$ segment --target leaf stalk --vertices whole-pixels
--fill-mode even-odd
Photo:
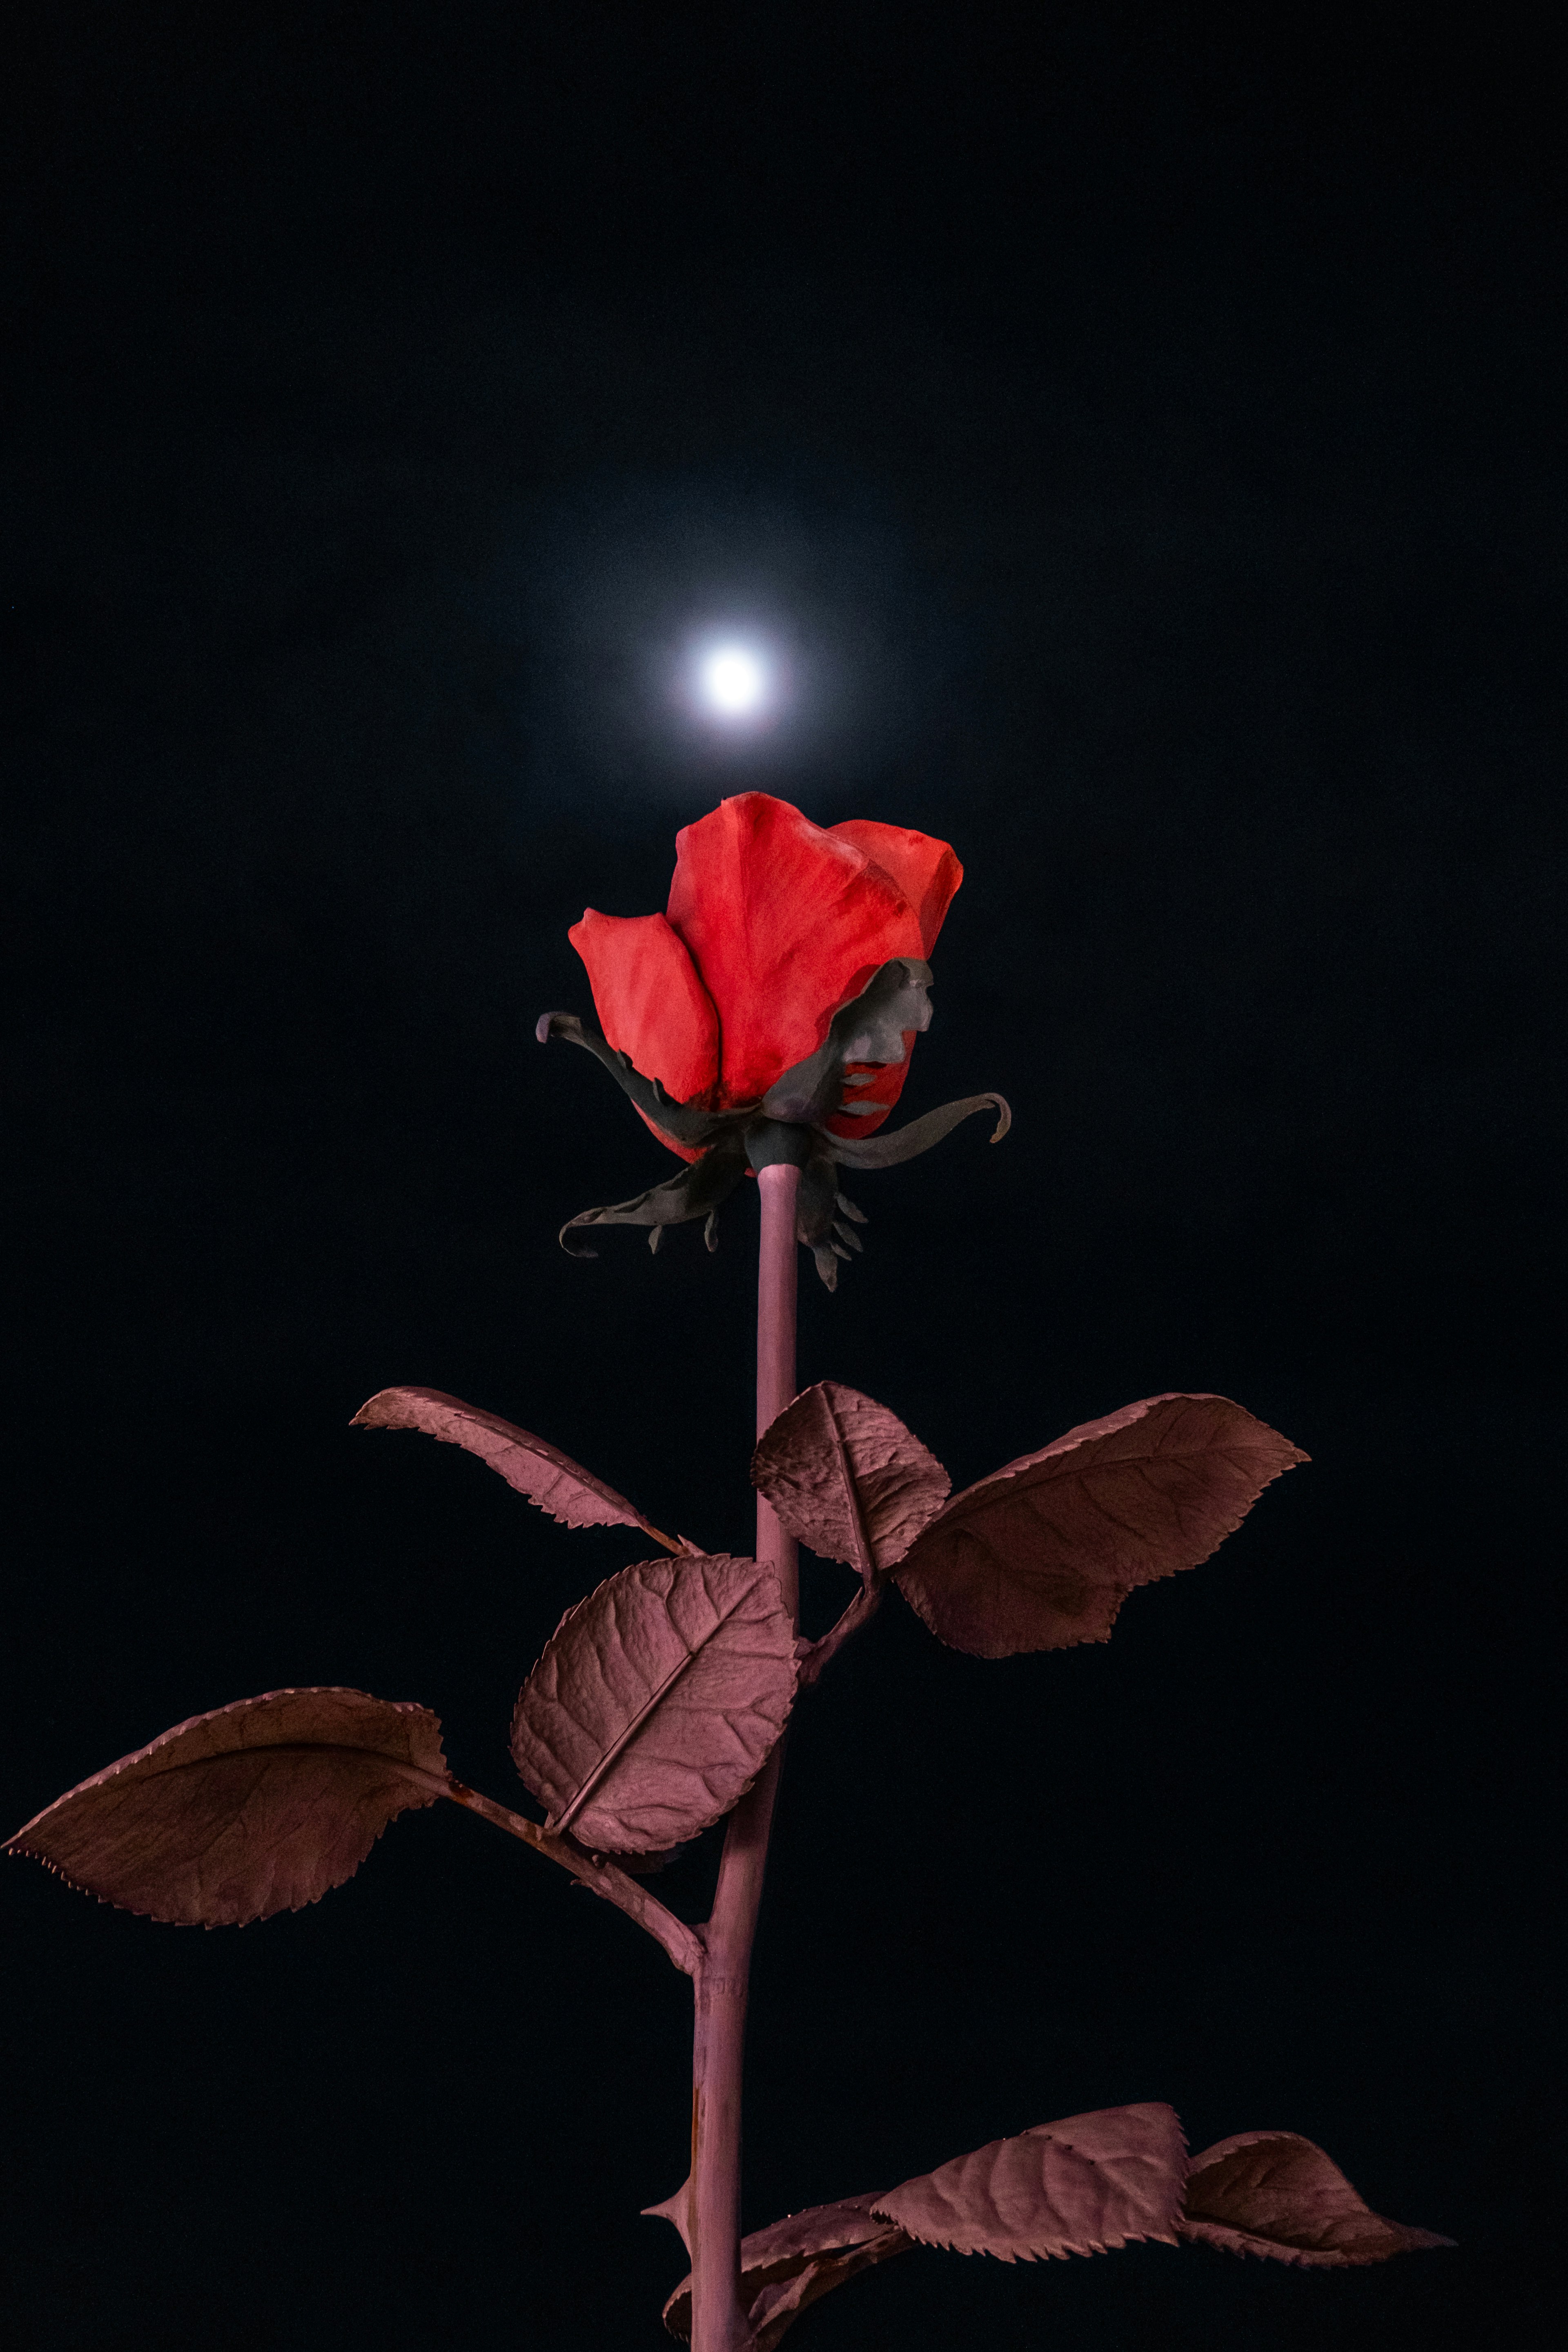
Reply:
[[[802,1644],[798,1653],[798,1685],[803,1690],[812,1687],[844,1644],[869,1621],[879,1609],[886,1588],[884,1583],[866,1583],[853,1598],[828,1633],[814,1643]]]
[[[605,1856],[592,1854],[574,1842],[549,1831],[452,1779],[440,1793],[517,1838],[564,1869],[594,1893],[616,1906],[658,1942],[677,1968],[696,1979],[705,1959],[701,1933],[687,1926],[637,1881]]]

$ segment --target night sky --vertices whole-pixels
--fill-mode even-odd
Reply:
[[[1200,2352],[1546,2345],[1560,2292],[1562,2000],[1547,1940],[1562,1512],[1557,908],[1564,745],[1561,99],[1544,10],[1265,9],[390,5],[33,9],[13,33],[7,308],[8,1250],[14,1277],[4,1829],[182,1717],[281,1684],[342,1683],[435,1707],[462,1777],[524,1804],[504,1743],[515,1689],[561,1612],[639,1545],[554,1526],[457,1451],[346,1428],[374,1390],[426,1382],[538,1430],[710,1549],[748,1550],[754,1201],[735,1203],[721,1251],[610,1233],[592,1265],[557,1250],[562,1221],[674,1170],[597,1068],[531,1037],[541,1010],[590,1005],[568,924],[663,907],[677,828],[739,789],[935,832],[965,861],[903,1110],[996,1087],[1016,1123],[994,1152],[978,1121],[912,1167],[859,1180],[868,1248],[830,1298],[802,1259],[801,1376],[859,1385],[907,1419],[963,1484],[1083,1420],[1169,1388],[1230,1394],[1310,1453],[1211,1563],[1131,1598],[1110,1644],[991,1664],[943,1650],[896,1599],[797,1716],[753,1983],[747,2222],[900,2179],[1006,2131],[1122,2100],[1171,2099],[1195,2146],[1264,2125],[1322,2142],[1377,2209],[1462,2242],[1373,2272],[1314,2274],[1158,2247],[1035,2267],[917,2252],[826,2300],[791,2346]],[[685,2171],[689,1988],[626,1920],[445,1805],[395,1824],[355,1881],[300,1915],[213,1935],[151,1926],[5,1862],[5,2342],[20,2352],[364,2352],[486,2344],[655,2350],[679,2244],[639,2212]],[[730,622],[788,647],[795,699],[756,737],[704,732],[670,702],[671,648]],[[712,1839],[660,1883],[689,1917],[703,1914]],[[847,1580],[816,1566],[806,1612],[819,1631]]]

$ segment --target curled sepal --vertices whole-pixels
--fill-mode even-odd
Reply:
[[[383,1701],[349,1688],[278,1690],[189,1719],[69,1790],[16,1833],[6,1850],[33,1855],[98,1899],[170,1924],[240,1925],[307,1906],[353,1874],[390,1821],[447,1792],[450,1784],[437,1717],[418,1705]]]
[[[821,1555],[857,1570],[868,1585],[878,1582],[904,1558],[921,1531],[940,1511],[952,1486],[946,1470],[891,1411],[843,1383],[826,1381],[808,1389],[778,1416],[759,1441],[752,1462],[752,1482],[773,1506],[786,1531]]]
[[[830,1292],[837,1289],[839,1263],[860,1252],[863,1246],[854,1228],[867,1222],[863,1213],[838,1190],[837,1168],[827,1139],[815,1137],[801,1171],[796,1203],[796,1239],[812,1251],[818,1276]]]
[[[826,1141],[835,1161],[858,1170],[879,1170],[897,1165],[920,1155],[945,1139],[968,1117],[990,1108],[999,1114],[990,1142],[999,1143],[1010,1129],[1012,1117],[1009,1106],[999,1094],[984,1093],[950,1102],[890,1133],[884,1131],[860,1141],[830,1135]]]
[[[358,1410],[350,1426],[416,1431],[470,1452],[559,1522],[571,1527],[623,1526],[638,1528],[673,1553],[686,1547],[663,1533],[613,1488],[545,1441],[500,1417],[431,1388],[405,1386],[381,1391]]]
[[[596,1024],[567,1012],[553,1011],[541,1015],[534,1033],[542,1045],[558,1037],[575,1044],[599,1060],[647,1119],[678,1142],[701,1149],[735,1123],[733,1113],[711,1113],[697,1103],[677,1103],[657,1079],[647,1078],[634,1067],[628,1055],[611,1046]]]
[[[1453,2245],[1452,2239],[1392,2221],[1372,2210],[1324,2151],[1294,2133],[1257,2131],[1231,2136],[1190,2160],[1184,2216],[1178,2225],[1184,2238],[1240,2254],[1255,2254],[1301,2267],[1366,2266],[1405,2252]]]
[[[748,1559],[688,1553],[626,1568],[567,1613],[520,1693],[511,1727],[511,1751],[521,1777],[549,1811],[549,1830],[571,1834],[588,1848],[620,1854],[658,1854],[700,1833],[731,1810],[753,1781],[784,1727],[795,1692],[795,1631],[773,1569]]]
[[[796,1198],[796,1240],[811,1251],[820,1278],[830,1291],[837,1289],[839,1257],[835,1243],[837,1178],[835,1163],[826,1150],[815,1149],[802,1167]]]
[[[713,1222],[718,1209],[745,1173],[746,1160],[742,1151],[715,1147],[671,1179],[624,1202],[579,1213],[560,1230],[561,1245],[569,1255],[594,1258],[597,1252],[575,1246],[567,1237],[584,1228],[617,1224],[652,1228],[649,1243],[655,1246],[664,1226],[701,1219],[709,1221],[709,1247],[714,1246]]]
[[[861,2197],[803,2210],[742,2240],[741,2296],[753,2336],[755,2352],[772,2352],[797,2316],[837,2284],[909,2248],[912,2242],[903,2231],[877,2218],[871,2211],[872,2198]],[[689,2275],[673,2292],[663,2311],[668,2332],[683,2341],[689,2341],[692,2318],[692,2281]],[[684,2237],[688,2233],[670,2200],[663,2206],[645,2210],[673,2220]]]
[[[1079,1427],[952,1497],[923,1530],[895,1573],[900,1590],[940,1639],[972,1654],[993,1657],[1107,1639],[1122,1601],[1135,1587],[1199,1564],[1237,1528],[1268,1483],[1308,1456],[1227,1398],[1205,1394],[1168,1394],[1144,1400]]]
[[[921,2242],[968,2253],[984,2252],[1006,2261],[1102,2252],[1144,2238],[1176,2244],[1185,2169],[1184,2136],[1173,2109],[1160,2102],[1083,2114],[994,2142],[871,2200],[873,2211]]]
[[[933,977],[929,964],[913,957],[894,957],[880,966],[860,993],[835,1013],[823,1044],[814,1054],[781,1075],[763,1098],[763,1111],[770,1119],[809,1126],[834,1114],[875,1116],[886,1105],[855,1101],[853,1089],[869,1075],[856,1076],[862,1066],[901,1066],[908,1057],[906,1034],[928,1030],[932,1014],[928,992]]]

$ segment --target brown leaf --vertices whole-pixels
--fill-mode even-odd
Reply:
[[[742,2246],[742,2294],[761,2352],[772,2352],[795,2317],[844,2279],[919,2242],[995,2254],[1005,2261],[1107,2251],[1142,2237],[1175,2244],[1185,2166],[1180,2125],[1169,2105],[1152,2104],[1093,2112],[988,2145],[889,2192],[842,2200],[793,2215],[747,2238]],[[692,2282],[688,2276],[670,2296],[663,2316],[672,2335],[689,2338]],[[647,2209],[681,2222],[674,2212],[685,2189],[661,2207]]]
[[[1142,2238],[1175,2244],[1185,2166],[1181,2126],[1172,2107],[1154,2102],[1100,2111],[1064,2119],[981,2147],[872,2200],[873,2210],[918,2241],[967,2253],[986,2252],[1006,2261],[1100,2252]]]
[[[784,1727],[795,1696],[794,1629],[773,1570],[752,1559],[687,1553],[628,1567],[569,1612],[523,1686],[513,1717],[510,1746],[521,1776],[550,1810],[550,1825],[592,1848],[617,1853],[658,1852],[693,1837],[726,1813],[752,1784]]]
[[[683,1548],[647,1521],[629,1501],[547,1442],[499,1417],[444,1393],[424,1387],[395,1387],[378,1392],[353,1415],[351,1426],[417,1431],[469,1451],[561,1523],[573,1527],[621,1526],[637,1527],[673,1552]]]
[[[386,1825],[404,1811],[430,1803],[443,1792],[448,1779],[437,1717],[420,1706],[383,1701],[347,1688],[308,1688],[274,1691],[188,1720],[81,1783],[42,1811],[9,1842],[8,1850],[33,1855],[98,1899],[167,1922],[214,1926],[246,1923],[308,1905],[352,1876]]]
[[[772,2352],[797,2315],[846,2279],[907,2249],[913,2242],[904,2231],[874,2217],[869,2198],[858,2198],[820,2206],[792,2216],[746,2238],[742,2244],[742,2300],[756,2335],[756,2352]],[[690,2340],[692,2283],[689,2274],[670,2295],[663,2314],[667,2329],[681,2340]]]
[[[953,1498],[917,1539],[896,1576],[899,1586],[940,1639],[972,1654],[992,1657],[1105,1639],[1130,1590],[1205,1560],[1238,1525],[1267,1484],[1308,1456],[1228,1399],[1208,1395],[1169,1394],[1148,1399],[1074,1429],[1040,1452],[1023,1456]]]
[[[1395,2223],[1373,2212],[1326,2154],[1303,2137],[1284,2131],[1235,2134],[1191,2159],[1182,2236],[1239,2254],[1250,2253],[1304,2267],[1363,2266],[1407,2251],[1452,2245],[1453,2241],[1429,2231]]]
[[[757,1445],[752,1463],[752,1482],[773,1506],[786,1531],[821,1554],[855,1569],[870,1582],[896,1565],[940,1509],[952,1484],[941,1464],[890,1411],[852,1388],[826,1381],[807,1390],[773,1421]]]

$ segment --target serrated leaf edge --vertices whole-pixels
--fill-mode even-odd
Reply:
[[[45,1806],[0,1847],[4,1852],[36,1862],[65,1885],[107,1907],[163,1926],[201,1928],[205,1932],[261,1923],[268,1918],[296,1914],[317,1904],[357,1874],[375,1845],[405,1811],[422,1810],[437,1801],[446,1788],[435,1784],[375,1831],[364,1858],[304,1901],[230,1922],[173,1919],[97,1893],[37,1846],[26,1843],[27,1833],[75,1795],[93,1786],[102,1786],[181,1733],[204,1721],[258,1705],[262,1700],[319,1692],[324,1695],[370,1698],[374,1696],[344,1685],[287,1685],[187,1717],[141,1748],[88,1776]],[[437,1742],[441,1735],[441,1720],[420,1702],[374,1701],[404,1714],[423,1714],[435,1725]],[[265,1753],[265,1748],[220,1751],[220,1756],[192,1759],[170,1767],[171,1771],[192,1769],[220,1760],[221,1754]],[[385,1759],[413,1780],[434,1782],[437,1776],[390,1757]],[[272,1742],[277,1751],[333,1748],[334,1742]]]

